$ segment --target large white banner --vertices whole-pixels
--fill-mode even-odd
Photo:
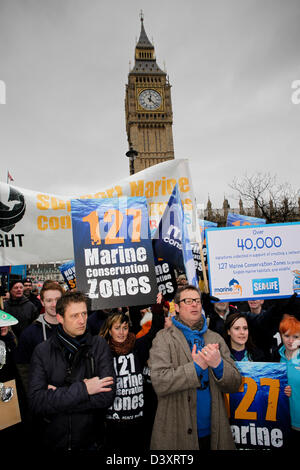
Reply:
[[[300,223],[272,224],[248,227],[209,228],[206,230],[207,254],[211,295],[215,296],[224,301],[238,301],[258,298],[262,299],[290,297],[294,292],[300,293]]]
[[[33,191],[6,184],[0,182],[0,266],[43,263],[69,260],[74,258],[72,234],[71,211],[71,199],[82,199],[113,198],[123,196],[136,197],[145,196],[147,200],[151,234],[155,232],[170,196],[177,182],[188,223],[189,234],[191,241],[197,241],[197,231],[195,215],[196,203],[187,159],[177,159],[156,165],[129,177],[111,186],[94,191],[84,195],[78,194],[71,196],[59,195]]]

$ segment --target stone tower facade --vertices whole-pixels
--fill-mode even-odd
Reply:
[[[173,134],[172,130],[173,118],[171,96],[171,87],[166,72],[162,71],[156,63],[155,50],[153,45],[149,40],[145,31],[143,17],[141,14],[141,29],[140,36],[135,48],[135,62],[133,67],[128,74],[128,82],[126,86],[125,108],[126,118],[126,129],[129,149],[132,148],[138,152],[138,154],[133,163],[133,172],[136,173],[144,169],[154,165],[174,158]]]

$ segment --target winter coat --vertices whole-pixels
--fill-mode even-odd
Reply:
[[[284,345],[280,345],[282,346],[278,350],[278,354],[281,363],[285,363],[287,367],[287,371],[288,385],[291,386],[292,393],[289,399],[291,422],[292,427],[300,431],[300,350],[295,351],[295,354],[293,358],[289,359],[285,356],[285,351],[286,349]]]
[[[95,376],[104,377],[115,377],[111,352],[105,340],[97,336],[93,336],[87,333],[87,342],[75,355],[71,371],[64,351],[55,333],[50,339],[38,345],[35,349],[31,360],[28,395],[30,408],[34,414],[44,418],[44,444],[55,449],[85,449],[101,439],[102,425],[104,420],[103,411],[111,405],[114,397],[115,385],[111,387],[113,391],[89,395],[83,379]],[[94,373],[88,373],[89,366],[87,353],[93,357],[94,367]],[[51,390],[47,388],[49,384],[55,386],[57,390]]]
[[[19,299],[15,299],[11,298],[4,302],[4,311],[12,315],[17,319],[19,323],[11,327],[16,336],[19,337],[23,329],[30,325],[38,316],[38,311],[35,305],[27,299],[27,297],[23,296]]]
[[[150,367],[152,384],[158,397],[158,406],[153,429],[151,443],[151,450],[198,450],[197,415],[197,389],[200,385],[190,348],[182,332],[173,324],[170,328],[162,330],[157,334],[150,351],[150,358],[149,363]],[[233,393],[238,391],[241,381],[241,376],[230,356],[229,350],[221,336],[208,329],[203,336],[205,344],[212,343],[218,343],[223,361],[223,377],[218,381],[209,367],[209,384],[211,396],[211,449],[220,450],[235,449],[224,400],[223,393]]]
[[[23,330],[20,336],[18,341],[18,345],[15,352],[15,361],[17,365],[18,370],[23,383],[24,388],[27,392],[28,386],[28,381],[29,367],[32,355],[34,350],[37,345],[46,340],[50,338],[55,331],[57,325],[47,323],[44,319],[44,314],[41,314],[37,320]]]
[[[34,350],[37,345],[46,340],[50,338],[56,329],[57,324],[50,324],[44,320],[44,314],[41,314],[36,321],[35,321],[25,329],[22,332],[19,338],[18,345],[15,356],[16,358],[16,363],[30,363],[31,358]]]
[[[251,353],[250,351],[246,349],[243,351],[237,351],[231,350],[231,358],[235,361],[246,362],[250,361],[251,362],[266,362],[266,357],[263,351],[260,350],[256,348]]]

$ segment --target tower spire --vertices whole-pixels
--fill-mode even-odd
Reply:
[[[144,15],[141,9],[140,14],[141,28],[140,35],[135,47],[135,64],[131,72],[141,74],[149,74],[149,73],[162,75],[166,75],[166,72],[162,71],[159,67],[156,62],[154,45],[151,42],[148,37],[144,27]]]
[[[141,26],[141,30],[139,39],[137,45],[137,47],[143,48],[147,48],[154,49],[154,48],[153,44],[149,40],[144,27],[144,15],[142,9],[140,13]]]

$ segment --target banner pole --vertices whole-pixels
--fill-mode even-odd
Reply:
[[[204,291],[205,293],[209,293],[208,281],[207,277],[205,264],[201,241],[199,241],[198,244],[199,244],[200,254],[202,269],[204,285]]]
[[[202,267],[203,278],[204,286],[204,291],[205,293],[209,293],[209,289],[208,282],[205,265],[204,257],[203,253],[201,237],[200,228],[198,221],[197,213],[197,209],[194,209],[193,214],[195,218],[196,232],[196,236],[198,240],[198,244],[200,252],[201,263]],[[196,208],[197,207],[196,202],[195,200],[194,204]]]

